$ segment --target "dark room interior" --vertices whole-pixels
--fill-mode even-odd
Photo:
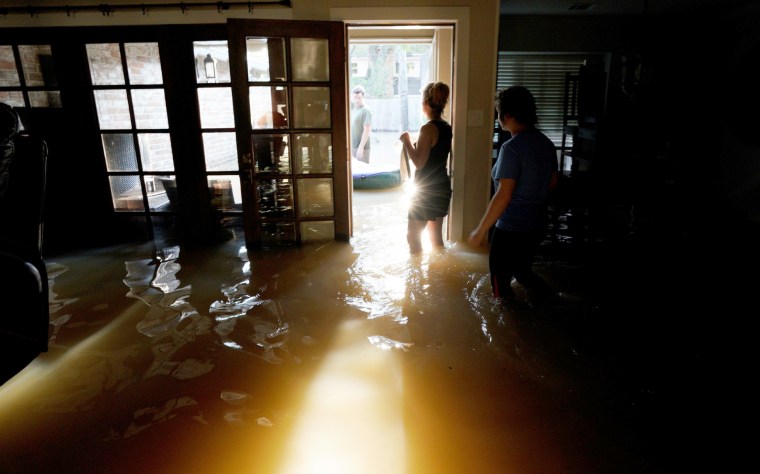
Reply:
[[[589,2],[501,0],[496,42],[497,53],[589,53],[604,60],[578,69],[573,147],[557,152],[576,155],[550,202],[552,222],[535,267],[562,296],[550,303],[501,310],[488,301],[487,254],[467,246],[464,236],[450,235],[445,257],[428,250],[419,260],[404,254],[406,223],[393,192],[350,192],[343,150],[333,152],[331,170],[290,170],[292,181],[334,182],[334,212],[319,215],[319,205],[293,219],[267,212],[268,190],[244,185],[268,176],[255,158],[240,156],[241,169],[212,168],[202,154],[211,133],[241,136],[235,125],[205,125],[193,97],[223,89],[214,79],[224,69],[204,70],[202,47],[229,42],[229,57],[244,57],[245,21],[110,24],[119,11],[103,12],[101,25],[36,27],[13,24],[17,17],[56,15],[66,24],[62,2],[38,2],[25,13],[0,9],[0,144],[0,243],[1,285],[0,472],[402,472],[585,473],[736,472],[750,452],[743,427],[756,410],[750,402],[758,274],[760,231],[760,1]],[[298,22],[260,17],[258,36],[296,36],[296,27],[325,42],[329,69],[346,70],[333,48],[345,31],[322,10],[406,4],[471,8],[478,2],[316,2],[311,8],[299,0],[269,7],[295,10]],[[95,80],[92,45],[121,44],[124,70],[133,75],[129,44],[157,44],[163,82],[115,84]],[[167,126],[142,126],[134,115],[129,126],[105,127],[98,99],[128,85],[130,93],[164,91]],[[303,135],[331,135],[333,151],[346,147],[345,100],[333,92],[347,89],[345,74],[315,82],[288,78],[287,87],[332,91],[328,126],[292,128]],[[108,138],[131,137],[127,145],[145,155],[148,134],[170,137],[172,167],[151,169],[144,158],[132,169],[108,163]],[[332,406],[313,397],[327,368],[337,366],[345,372],[360,371],[374,389],[346,383],[345,394],[357,389],[366,421],[346,422],[355,398],[330,394]],[[41,83],[10,84],[1,75],[22,62],[25,45],[50,45],[40,59]],[[352,450],[365,461],[345,459],[342,465],[286,454],[300,436],[332,456]],[[230,59],[227,75],[253,92],[257,83]],[[246,135],[280,138],[293,130],[256,131],[245,111]],[[468,181],[461,196],[480,213],[485,205]],[[243,205],[220,182],[240,174]],[[140,191],[136,210],[119,207],[129,185]],[[462,125],[460,140],[470,142],[490,135]],[[376,443],[366,426],[385,427],[373,453],[357,449]],[[36,93],[59,105],[32,106]],[[287,55],[268,42],[268,52],[292,60],[290,45]],[[386,392],[385,404],[371,405],[365,400]],[[236,86],[231,100],[249,103]],[[265,81],[277,101],[275,79]],[[331,438],[330,424],[345,431]]]

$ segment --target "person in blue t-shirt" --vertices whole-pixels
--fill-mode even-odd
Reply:
[[[490,229],[495,224],[490,246],[489,265],[493,295],[504,303],[514,299],[511,283],[513,276],[528,292],[529,298],[547,296],[553,293],[548,284],[532,270],[534,255],[547,230],[548,221],[547,198],[558,182],[558,166],[556,150],[552,141],[535,127],[538,121],[534,96],[526,87],[513,86],[499,92],[495,102],[496,111],[501,128],[510,132],[511,138],[502,145],[491,174],[496,190],[479,224],[469,235],[468,242],[476,246],[483,244]]]

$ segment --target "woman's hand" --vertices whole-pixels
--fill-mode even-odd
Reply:
[[[404,131],[406,132],[403,132],[399,138],[399,139],[404,145],[411,146],[411,140],[410,135],[408,131]]]
[[[467,239],[468,243],[476,247],[480,247],[485,239],[485,231],[482,230],[480,226],[472,231],[469,235]]]

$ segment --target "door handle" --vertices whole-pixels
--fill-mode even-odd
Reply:
[[[253,164],[252,156],[251,153],[243,153],[241,156],[240,161],[242,170],[243,169],[251,169]]]

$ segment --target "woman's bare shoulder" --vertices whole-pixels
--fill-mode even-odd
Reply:
[[[420,133],[423,134],[423,133],[428,134],[432,136],[437,136],[438,132],[438,129],[435,124],[431,121],[430,121],[426,123],[420,128]]]

